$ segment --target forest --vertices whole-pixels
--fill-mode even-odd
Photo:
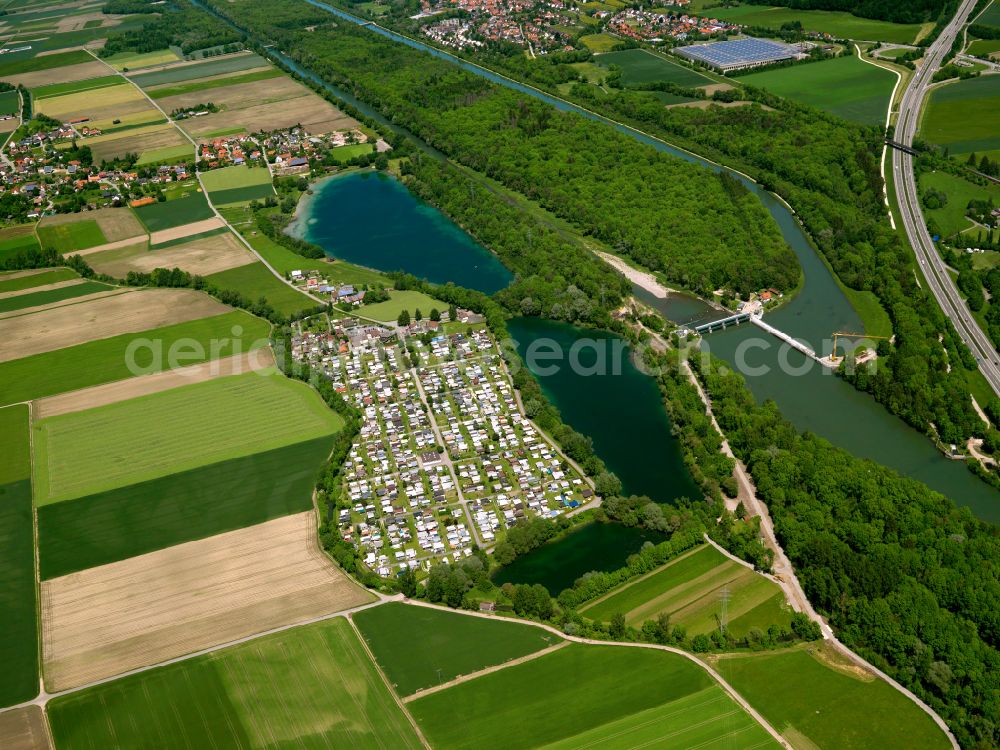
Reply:
[[[848,12],[856,16],[899,23],[922,23],[936,20],[945,8],[953,5],[955,0],[906,0],[902,3],[898,0],[743,0],[748,4],[786,7],[803,10],[819,10]]]
[[[795,568],[811,603],[826,616],[842,641],[920,696],[948,722],[963,748],[997,748],[1000,738],[996,717],[1000,714],[1000,614],[995,605],[1000,593],[1000,536],[995,528],[924,485],[871,462],[856,458],[811,433],[800,434],[782,417],[773,401],[759,406],[740,377],[716,360],[691,359],[711,397],[715,414],[735,453],[745,462],[774,521],[776,534]]]
[[[102,8],[103,13],[159,13],[139,29],[110,34],[99,56],[106,57],[123,52],[150,52],[174,46],[186,54],[202,49],[242,42],[242,36],[212,15],[194,7],[185,0],[169,0],[165,2],[144,2],[140,0],[114,0]]]
[[[722,286],[743,293],[770,287],[789,290],[798,282],[798,262],[767,212],[754,197],[731,186],[704,169],[658,152],[611,128],[488,81],[450,63],[350,25],[316,28],[313,32],[291,31],[270,24],[271,13],[242,0],[234,3],[216,3],[216,7],[263,34],[323,78],[361,98],[457,162],[489,176],[645,266],[660,271],[677,284],[705,295]]]

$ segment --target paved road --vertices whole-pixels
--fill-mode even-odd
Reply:
[[[979,363],[979,368],[996,394],[1000,395],[1000,356],[986,335],[980,328],[960,295],[927,231],[919,200],[912,155],[894,149],[892,163],[900,212],[908,238],[917,256],[921,271],[939,304]],[[895,134],[895,140],[905,145],[911,145],[919,125],[921,106],[934,76],[974,7],[976,0],[964,0],[955,16],[930,48],[921,66],[911,80],[901,100]]]

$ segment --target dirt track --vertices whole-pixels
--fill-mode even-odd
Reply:
[[[0,746],[6,750],[50,750],[52,747],[42,710],[39,706],[30,706],[0,713]]]
[[[310,511],[72,574],[42,583],[43,652],[46,689],[51,693],[267,630],[350,608],[371,601],[373,596],[355,584],[320,552],[317,545],[314,514]]]
[[[224,313],[231,309],[208,296],[191,290],[157,289],[144,289],[121,293],[95,300],[87,298],[83,301],[4,320],[4,336],[0,341],[0,362],[16,359],[130,332],[139,332],[173,324]]]
[[[159,373],[132,378],[41,399],[35,402],[33,414],[35,420],[75,412],[192,384],[210,379],[265,369],[273,367],[274,361],[270,348],[264,347],[253,352]]]

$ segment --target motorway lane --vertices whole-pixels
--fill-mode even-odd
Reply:
[[[927,231],[920,206],[912,156],[902,151],[893,150],[893,169],[900,211],[908,238],[917,256],[921,270],[931,291],[940,305],[978,361],[979,368],[995,392],[1000,396],[1000,357],[985,333],[981,330],[961,297]],[[911,146],[919,123],[921,107],[933,78],[975,5],[976,0],[964,0],[955,16],[928,51],[924,61],[909,84],[901,101],[895,133],[895,141]]]

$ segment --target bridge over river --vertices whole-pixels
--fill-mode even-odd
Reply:
[[[738,313],[731,316],[693,327],[695,332],[702,335],[719,330],[724,330],[732,326],[736,326],[748,321],[784,342],[801,353],[827,367],[833,368],[837,367],[837,363],[832,361],[829,357],[820,357],[811,347],[763,321],[763,313]]]

